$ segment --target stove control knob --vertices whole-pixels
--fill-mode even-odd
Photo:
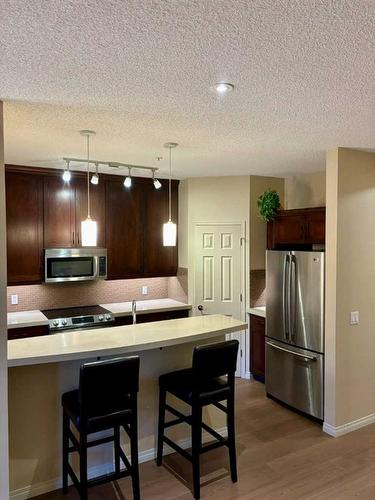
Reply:
[[[105,318],[107,322],[108,321],[111,320],[111,315],[110,314],[106,314]]]
[[[53,326],[57,327],[59,325],[59,321],[58,320],[54,320],[53,322]]]
[[[98,319],[101,323],[104,319],[104,316],[103,315],[99,315],[98,318]]]
[[[67,320],[65,319],[64,318],[61,322],[62,325],[65,326],[67,325]]]

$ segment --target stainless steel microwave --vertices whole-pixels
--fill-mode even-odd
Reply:
[[[107,250],[102,248],[92,248],[73,248],[51,249],[45,249],[45,283],[72,282],[105,279],[107,276]]]

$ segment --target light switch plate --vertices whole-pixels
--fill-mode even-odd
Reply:
[[[14,305],[18,305],[18,294],[12,294],[11,297],[11,304]]]
[[[148,293],[148,286],[142,286],[141,293],[142,291],[142,295],[147,295]]]
[[[352,311],[350,315],[350,324],[353,325],[358,325],[359,323],[359,311]]]

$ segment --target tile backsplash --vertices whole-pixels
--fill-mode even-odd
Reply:
[[[178,268],[177,277],[170,277],[168,281],[168,297],[182,302],[187,303],[188,301],[188,268]]]
[[[265,297],[266,289],[266,270],[250,270],[250,307],[255,307],[264,306],[266,302],[266,295]]]
[[[71,283],[31,285],[23,286],[13,286],[7,287],[7,306],[8,312],[13,312],[38,309],[60,308],[109,303],[114,302],[125,302],[133,299],[140,300],[148,300],[169,297],[169,287],[175,295],[176,301],[178,296],[183,297],[183,292],[177,277],[162,277],[160,278],[149,278],[121,280],[87,282],[83,283]],[[11,294],[18,294],[18,305],[11,305]],[[148,295],[142,295],[141,291],[142,286],[148,286]],[[177,280],[170,288],[169,284],[170,280]]]

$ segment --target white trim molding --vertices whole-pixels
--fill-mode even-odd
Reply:
[[[53,491],[60,489],[62,486],[62,476],[43,482],[37,483],[11,491],[10,494],[10,500],[25,500]],[[114,463],[108,462],[101,465],[92,466],[88,468],[88,479],[107,474],[113,471],[114,467]],[[139,463],[144,463],[156,459],[156,448],[152,448],[138,453]],[[176,443],[185,450],[191,447],[191,438],[185,438]],[[173,449],[166,445],[164,445],[163,457],[175,452]],[[212,436],[203,431],[202,436],[202,441],[205,442],[212,440]],[[226,437],[227,435],[227,427],[216,430],[221,436]],[[69,484],[72,484],[70,480]]]
[[[358,419],[336,427],[329,424],[325,422],[323,424],[323,431],[331,436],[335,437],[339,437],[346,434],[357,430],[368,425],[375,423],[375,413],[374,413]]]

